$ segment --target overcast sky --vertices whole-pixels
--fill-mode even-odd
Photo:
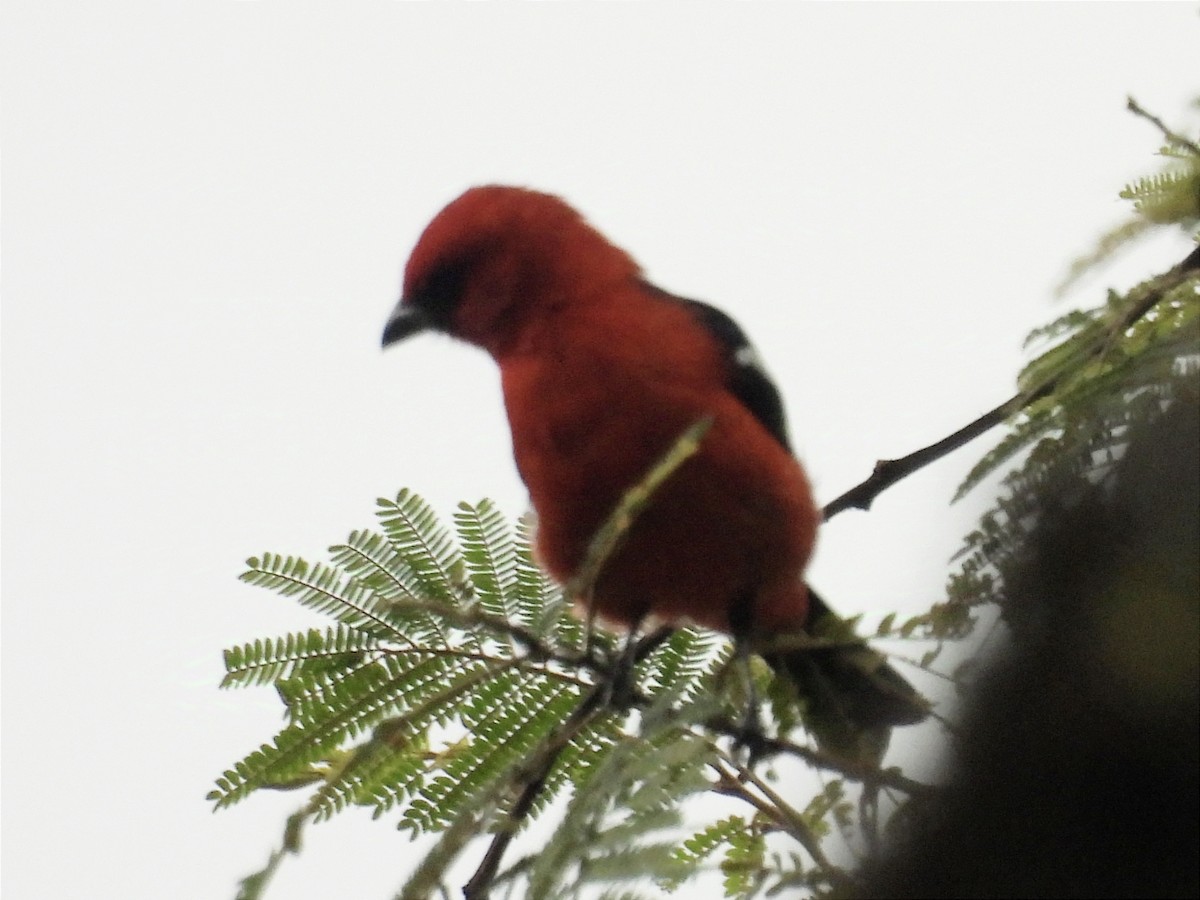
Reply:
[[[292,602],[236,582],[244,558],[268,549],[316,558],[353,528],[371,524],[374,498],[410,485],[448,514],[457,500],[492,496],[515,516],[527,502],[512,465],[495,370],[482,353],[430,336],[381,354],[378,339],[409,248],[434,212],[472,183],[511,182],[562,194],[633,255],[662,287],[722,305],[746,326],[784,392],[794,440],[824,501],[864,478],[877,458],[900,455],[945,435],[1011,394],[1025,332],[1059,313],[1050,294],[1066,263],[1127,212],[1115,194],[1126,180],[1153,168],[1159,134],[1123,110],[1126,94],[1177,123],[1200,86],[1200,22],[1195,4],[934,5],[64,3],[8,0],[3,40],[4,890],[11,898],[231,898],[237,879],[262,864],[297,796],[261,796],[214,816],[203,798],[217,773],[270,735],[280,719],[270,690],[218,693],[222,647],[319,623]],[[824,531],[811,578],[841,611],[922,610],[940,596],[952,554],[986,497],[948,509],[952,486],[987,447],[983,440],[888,492],[870,514],[846,513]],[[355,811],[310,832],[306,855],[284,867],[270,898],[390,898],[413,859],[401,835]],[[1085,305],[1181,258],[1185,241],[1165,238],[1085,284],[1070,300]],[[933,752],[908,750],[917,771]]]

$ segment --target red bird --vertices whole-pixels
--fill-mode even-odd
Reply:
[[[826,633],[837,619],[805,585],[802,578],[821,518],[804,471],[790,449],[781,401],[742,331],[724,312],[671,294],[646,282],[638,265],[558,197],[514,187],[487,186],[470,189],[437,214],[421,236],[405,268],[403,296],[384,329],[384,347],[421,330],[436,329],[485,349],[499,365],[517,465],[537,514],[537,552],[541,563],[559,582],[567,583],[583,563],[592,539],[630,488],[637,484],[689,426],[710,415],[713,423],[693,455],[657,490],[595,582],[592,600],[602,617],[633,628],[651,618],[671,623],[693,622],[756,644],[789,632]],[[792,677],[813,716],[854,729],[883,729],[924,719],[929,706],[878,654],[859,641],[767,657],[771,665]]]

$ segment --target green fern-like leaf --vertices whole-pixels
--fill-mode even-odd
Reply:
[[[689,859],[675,850],[683,833],[679,803],[711,789],[720,752],[705,723],[728,720],[737,713],[735,679],[723,678],[731,651],[729,642],[701,629],[681,628],[654,645],[620,689],[602,692],[623,641],[597,625],[584,652],[584,628],[562,592],[536,567],[527,519],[510,528],[489,501],[459,507],[451,534],[419,497],[404,491],[379,503],[380,530],[358,530],[330,549],[330,564],[271,554],[251,560],[241,580],[289,597],[334,619],[331,627],[245,643],[226,652],[226,686],[272,685],[285,705],[286,721],[280,733],[222,773],[209,797],[221,808],[260,790],[306,790],[307,799],[297,821],[322,821],[355,804],[395,817],[399,829],[437,839],[401,896],[426,896],[442,884],[449,866],[473,837],[521,832],[550,811],[563,818],[544,851],[499,875],[540,898],[594,896],[598,885],[640,879],[675,885],[698,871],[700,856]],[[752,858],[757,844],[741,835],[721,845],[728,878]],[[258,893],[282,857],[276,854],[247,884]]]
[[[1200,358],[1200,336],[1178,343],[1170,353],[1159,354],[1152,350],[1126,360],[1088,381],[1082,382],[1071,392],[1072,412],[1063,413],[1058,431],[1041,439],[1029,452],[1020,468],[1004,476],[995,505],[965,539],[959,554],[960,570],[951,576],[947,589],[950,609],[959,611],[988,601],[1006,609],[1011,600],[1005,592],[1006,574],[1023,556],[1030,530],[1049,490],[1063,502],[1069,501],[1071,485],[1078,492],[1107,477],[1124,452],[1131,433],[1157,420],[1174,403],[1200,403],[1200,365],[1191,361]],[[1179,352],[1191,346],[1192,352],[1182,357]]]
[[[764,862],[767,849],[764,835],[756,819],[742,832],[729,835],[720,868],[724,876],[724,889],[726,897],[748,897],[758,890],[766,876]]]
[[[520,607],[515,588],[517,557],[514,537],[505,517],[493,502],[485,500],[475,505],[461,503],[455,515],[458,536],[467,572],[481,607],[490,614],[508,620],[515,620]]]
[[[369,633],[340,625],[322,632],[315,629],[275,639],[263,639],[238,647],[231,648],[225,652],[226,675],[221,683],[221,687],[261,685],[296,678],[306,678],[323,671],[341,669],[362,661],[364,654],[378,647],[378,639]]]
[[[226,807],[243,799],[255,790],[288,783],[301,776],[307,777],[313,774],[312,765],[332,754],[336,747],[336,736],[325,734],[330,739],[324,746],[313,741],[298,728],[288,728],[276,736],[273,743],[262,745],[216,779],[216,789],[208,793],[208,799],[214,801],[217,808]]]
[[[345,573],[362,584],[387,597],[404,597],[415,600],[416,576],[385,535],[370,530],[356,530],[351,532],[346,543],[330,546],[331,561]]]
[[[1200,354],[1200,277],[1193,275],[1165,283],[1163,277],[1151,279],[1122,296],[1111,292],[1105,306],[1065,316],[1045,328],[1034,332],[1038,340],[1050,335],[1063,338],[1026,367],[1018,380],[1023,391],[1041,397],[1026,406],[1001,442],[972,468],[955,495],[957,501],[981,481],[1046,436],[1060,438],[1065,434],[1088,432],[1085,419],[1096,421],[1096,403],[1124,405],[1140,391],[1169,383],[1181,360]]]
[[[303,605],[381,639],[396,636],[396,631],[387,621],[386,608],[374,592],[361,583],[344,575],[339,569],[322,564],[310,564],[301,558],[267,553],[260,558],[249,558],[246,563],[248,568],[240,577],[244,582],[273,590],[286,597],[294,598]]]
[[[680,628],[648,658],[641,671],[642,682],[651,699],[661,699],[661,692],[669,690],[672,702],[687,702],[701,692],[712,693],[711,681],[718,659],[723,663],[730,651],[728,644],[713,633],[692,628]]]
[[[700,864],[719,850],[729,845],[749,830],[749,824],[743,817],[734,815],[714,822],[685,840],[675,848],[674,855],[681,868],[675,876],[664,881],[664,887],[673,891],[687,878],[691,877],[699,868]]]
[[[378,501],[378,515],[385,533],[400,557],[417,577],[425,598],[454,602],[463,586],[461,573],[463,564],[449,531],[441,524],[432,508],[419,496],[409,490],[401,490],[393,501],[382,499]]]
[[[418,751],[423,759],[428,759],[427,736],[432,727],[456,724],[455,706],[488,688],[492,680],[489,668],[478,663],[457,660],[442,667],[438,676],[424,679],[418,689],[411,689],[391,698],[391,707],[382,711],[393,713],[380,722],[371,741],[356,751],[354,765],[345,767],[313,796],[311,807],[319,817],[328,817],[352,802],[374,802],[377,807],[382,786],[378,784],[379,772],[397,769],[405,776],[403,787],[391,792],[392,796],[413,791],[420,793],[421,788],[407,760]],[[403,708],[398,714],[391,711],[397,707]]]
[[[1190,156],[1183,159],[1184,165],[1179,168],[1166,170],[1140,179],[1124,188],[1120,194],[1122,199],[1132,200],[1138,213],[1149,221],[1159,224],[1169,224],[1192,221],[1200,217],[1200,160]]]
[[[578,693],[559,686],[526,682],[519,693],[512,690],[513,684],[490,685],[488,691],[473,699],[500,707],[499,715],[481,724],[461,752],[451,759],[421,793],[421,801],[410,806],[401,819],[400,826],[415,833],[443,828],[465,814],[475,814],[480,798],[495,792],[497,785],[508,782],[527,759],[535,746],[544,741],[551,731],[569,716],[578,699]]]
[[[1159,171],[1128,185],[1119,193],[1122,198],[1133,202],[1135,215],[1105,232],[1090,251],[1072,262],[1067,274],[1054,291],[1060,297],[1082,277],[1143,237],[1164,225],[1181,227],[1195,238],[1200,219],[1200,154],[1195,143],[1167,130],[1162,122],[1154,121],[1168,138],[1168,144],[1159,152],[1167,161]],[[1152,118],[1131,101],[1129,109],[1137,114]]]
[[[606,747],[603,755],[584,770],[559,828],[531,863],[528,878],[529,896],[572,896],[585,884],[613,878],[668,880],[685,876],[672,847],[654,838],[661,829],[673,830],[679,821],[674,808],[686,797],[709,787],[705,773],[713,755],[710,746],[669,726],[638,738],[631,735]],[[617,847],[622,848],[623,867],[616,873],[601,861],[612,855]],[[576,869],[568,865],[571,860],[578,860]]]
[[[535,525],[531,515],[521,516],[517,523],[517,542],[514,563],[514,576],[518,601],[517,622],[537,633],[552,635],[554,644],[566,648],[581,648],[584,629],[581,620],[574,615],[569,602],[559,587],[548,579],[535,561],[533,551]]]

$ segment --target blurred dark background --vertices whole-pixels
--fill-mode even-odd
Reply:
[[[982,680],[958,735],[956,764],[946,794],[903,817],[884,856],[868,865],[867,897],[1200,897],[1200,417],[1200,401],[1194,395],[1180,399],[1152,423],[1132,433],[1125,451],[1107,478],[1066,477],[1045,491],[1041,511],[1030,520],[1028,542],[1004,576],[1009,643]]]

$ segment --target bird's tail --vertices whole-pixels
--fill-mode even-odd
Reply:
[[[772,651],[763,655],[769,665],[791,682],[805,705],[804,722],[823,749],[864,761],[881,759],[892,727],[919,723],[930,714],[931,704],[888,663],[885,657],[852,632],[845,621],[838,616],[810,589],[807,637],[830,640],[834,645]]]

